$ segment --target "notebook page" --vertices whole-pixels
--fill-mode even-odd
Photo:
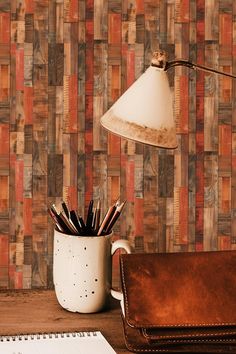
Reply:
[[[116,353],[100,332],[84,332],[83,336],[81,336],[81,333],[75,333],[73,337],[72,334],[64,334],[63,338],[60,333],[56,339],[53,334],[51,338],[47,335],[43,337],[42,335],[38,336],[39,337],[29,335],[26,340],[26,336],[22,336],[21,340],[16,336],[14,342],[13,340],[5,341],[0,341],[0,354],[11,354],[65,354],[114,354]]]

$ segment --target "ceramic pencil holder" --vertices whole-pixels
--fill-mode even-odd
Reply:
[[[54,230],[53,278],[57,300],[63,308],[73,312],[90,313],[101,311],[105,306],[110,292],[114,298],[120,299],[120,293],[112,289],[112,256],[118,248],[123,248],[127,253],[131,253],[131,249],[128,241],[124,240],[118,240],[112,243],[112,234],[101,236],[74,236],[62,233]]]

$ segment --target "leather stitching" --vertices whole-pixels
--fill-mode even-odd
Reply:
[[[211,337],[223,336],[232,335],[236,335],[236,331],[228,331],[216,333],[208,333],[200,334],[202,333],[191,334],[187,334],[169,335],[165,336],[161,335],[155,335],[157,336],[152,335],[148,335],[145,328],[143,328],[142,331],[145,338],[150,339],[166,339],[177,338],[198,337]]]

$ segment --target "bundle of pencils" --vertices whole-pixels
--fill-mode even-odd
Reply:
[[[97,203],[96,207],[94,207],[94,202],[92,199],[89,204],[86,221],[74,210],[70,210],[64,201],[62,201],[61,206],[60,212],[54,204],[49,208],[48,207],[48,212],[52,219],[54,223],[56,229],[61,232],[72,235],[83,236],[99,236],[107,234],[111,232],[114,225],[121,213],[126,202],[121,203],[118,201],[111,206],[110,206],[104,217],[102,221],[100,222],[101,215],[100,200]]]

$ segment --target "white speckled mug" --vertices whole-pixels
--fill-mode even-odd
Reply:
[[[62,307],[72,312],[89,313],[97,312],[103,309],[105,305],[109,294],[112,292],[112,296],[119,299],[121,294],[112,289],[112,256],[117,249],[121,248],[125,249],[127,253],[132,253],[128,241],[124,240],[118,240],[112,243],[112,233],[104,236],[71,236],[54,230],[54,243],[53,276],[55,290],[58,301]]]

